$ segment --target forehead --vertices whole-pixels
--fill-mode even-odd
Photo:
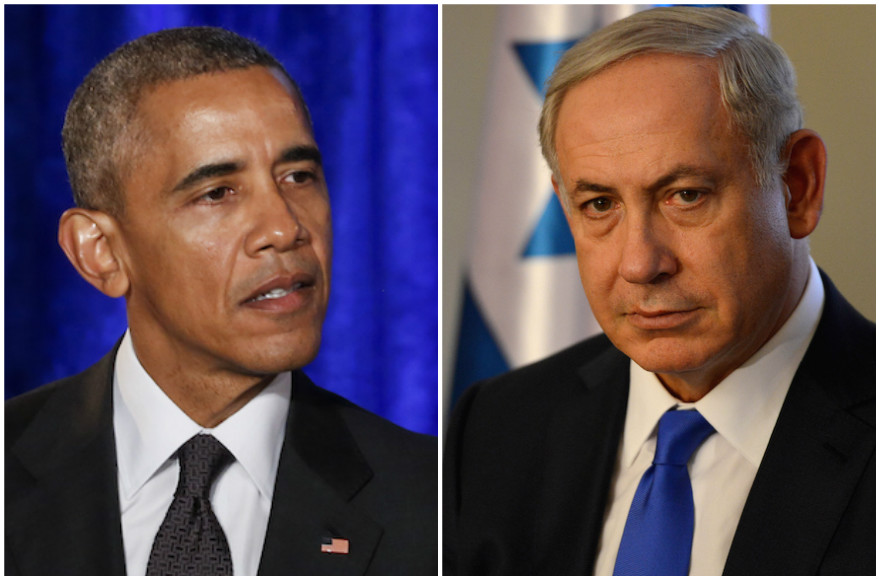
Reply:
[[[140,129],[153,137],[166,138],[189,133],[204,133],[230,124],[262,126],[279,122],[288,130],[304,131],[311,135],[304,106],[289,81],[280,71],[259,66],[251,68],[210,73],[161,84],[145,93],[137,105],[136,117]]]
[[[702,144],[722,143],[728,146],[734,138],[728,115],[721,100],[716,62],[706,57],[647,54],[616,64],[571,88],[563,99],[558,118],[556,144],[563,174],[566,165],[588,159],[595,161],[623,160],[628,156],[651,150],[659,163],[664,156],[679,155],[689,148],[693,154],[698,154]]]
[[[273,168],[286,150],[298,147],[317,147],[304,108],[290,83],[281,72],[263,67],[206,74],[162,84],[149,91],[141,98],[127,138],[117,152],[126,160],[121,162],[121,184],[126,206],[170,199],[168,195],[186,176],[206,165],[233,165],[240,175],[257,175],[259,171]]]

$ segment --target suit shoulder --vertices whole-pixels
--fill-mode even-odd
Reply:
[[[363,408],[341,396],[316,385],[307,379],[298,381],[295,397],[307,397],[311,403],[335,408],[351,432],[355,440],[362,450],[368,452],[370,448],[379,448],[391,453],[402,453],[411,458],[418,456],[426,458],[435,465],[437,453],[437,437],[410,431],[368,410]]]
[[[466,390],[456,404],[449,423],[450,432],[467,424],[479,424],[488,429],[499,428],[512,432],[544,427],[546,423],[558,408],[580,398],[591,385],[596,386],[615,384],[618,377],[607,372],[628,370],[628,359],[623,353],[616,349],[604,334],[580,342],[547,358],[504,374],[476,383]]]
[[[46,384],[6,401],[5,412],[5,431],[7,448],[41,413],[48,413],[52,415],[51,426],[60,430],[68,426],[67,422],[75,422],[99,413],[106,403],[106,396],[112,383],[113,367],[116,352],[118,344],[98,362],[79,373]]]
[[[465,395],[478,396],[483,399],[497,397],[507,399],[515,398],[521,404],[525,400],[550,398],[555,395],[562,395],[572,388],[580,387],[581,379],[580,372],[582,368],[600,357],[617,355],[621,360],[626,357],[616,349],[605,335],[601,334],[573,345],[546,358],[495,377],[479,382],[468,388]]]
[[[56,394],[74,386],[76,377],[69,377],[37,387],[33,390],[19,395],[5,402],[5,431],[7,448],[20,435]]]
[[[430,467],[435,472],[438,447],[438,441],[436,436],[411,431],[346,400],[347,405],[342,408],[342,413],[359,444],[366,454],[380,454],[390,461],[396,462],[401,459],[407,461],[413,466],[420,465]]]
[[[865,317],[852,306],[822,272],[825,289],[825,304],[818,327],[801,365],[801,371],[817,380],[831,399],[875,429],[876,353],[876,324]]]

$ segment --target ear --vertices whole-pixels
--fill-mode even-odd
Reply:
[[[787,189],[786,194],[788,220],[791,236],[795,239],[801,239],[812,233],[818,224],[823,206],[823,201],[827,156],[824,143],[818,134],[808,129],[802,129],[792,134],[788,141],[785,152],[788,159],[788,166],[783,178]]]
[[[58,241],[71,263],[83,278],[103,293],[111,297],[121,297],[127,293],[129,285],[129,278],[118,253],[119,226],[115,219],[104,212],[74,208],[64,212],[59,223]]]

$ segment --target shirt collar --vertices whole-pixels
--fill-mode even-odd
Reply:
[[[213,429],[203,428],[180,410],[152,379],[140,363],[135,353],[129,332],[126,332],[116,355],[113,392],[114,400],[114,429],[116,437],[118,467],[122,500],[129,500],[169,460],[181,445],[194,435],[203,432],[213,434],[229,450],[251,478],[261,494],[271,501],[291,395],[291,373],[280,373],[273,381],[242,408]]]
[[[759,467],[791,382],[816,330],[824,304],[824,290],[817,267],[810,257],[810,273],[803,295],[793,313],[775,335],[747,361],[696,403],[686,404],[676,399],[664,388],[656,375],[641,368],[634,361],[630,361],[630,392],[621,454],[622,466],[626,467],[632,464],[644,442],[652,436],[662,414],[673,407],[696,408],[713,427],[755,467]]]

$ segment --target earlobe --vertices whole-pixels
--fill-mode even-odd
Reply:
[[[795,239],[801,239],[808,236],[817,226],[822,211],[827,157],[825,146],[819,135],[813,131],[805,129],[794,132],[789,139],[785,152],[788,160],[788,166],[783,178],[786,189],[787,215],[791,236]]]
[[[109,297],[121,297],[127,293],[129,284],[128,276],[112,239],[118,235],[118,226],[114,218],[103,212],[78,208],[66,210],[59,221],[58,241],[71,263],[83,278]]]

